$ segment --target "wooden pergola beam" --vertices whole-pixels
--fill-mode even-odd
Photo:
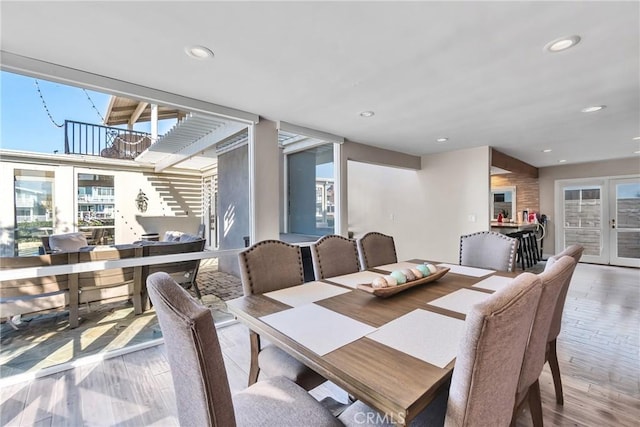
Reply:
[[[140,101],[131,115],[128,122],[129,129],[132,129],[134,124],[136,123],[146,108],[149,104],[149,103],[141,101],[141,103]]]

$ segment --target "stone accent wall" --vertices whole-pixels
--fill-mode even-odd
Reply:
[[[521,220],[521,214],[524,209],[535,212],[539,212],[539,186],[538,179],[523,175],[514,173],[508,173],[510,174],[491,175],[491,188],[516,186],[516,209],[519,216],[512,216]],[[542,212],[548,215],[548,212]]]

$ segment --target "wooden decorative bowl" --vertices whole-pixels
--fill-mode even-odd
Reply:
[[[427,283],[435,281],[444,276],[450,269],[449,267],[440,267],[436,266],[437,272],[429,275],[429,276],[414,280],[401,285],[379,288],[374,288],[369,284],[358,284],[356,288],[379,297],[385,298],[408,289]]]

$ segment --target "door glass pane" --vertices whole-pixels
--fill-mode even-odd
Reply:
[[[617,257],[640,259],[640,232],[629,229],[640,229],[640,183],[638,182],[616,184],[616,223],[618,232],[617,235]]]
[[[288,188],[289,210],[289,233],[317,236],[334,233],[334,216],[335,212],[334,181],[333,144],[324,144],[296,153],[288,155]]]
[[[640,183],[625,183],[616,185],[616,223],[618,228],[640,228]]]
[[[78,207],[78,223],[79,231],[84,232],[90,245],[105,245],[114,243],[115,219],[115,204],[114,177],[107,175],[97,175],[85,173],[78,173],[78,190],[77,201]]]
[[[619,232],[617,242],[617,256],[621,258],[631,258],[640,259],[640,232]]]
[[[602,249],[602,234],[601,230],[602,212],[601,191],[601,187],[590,187],[574,188],[565,188],[564,193],[564,221],[565,247],[575,244],[580,244],[585,248],[584,255],[600,256]]]
[[[54,180],[54,173],[50,171],[15,170],[14,177],[15,217],[16,230],[14,250],[14,256],[29,256],[36,255],[43,250],[41,237],[51,234],[53,229],[55,211],[53,198]]]

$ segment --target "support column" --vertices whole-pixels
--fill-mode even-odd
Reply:
[[[250,130],[250,163],[252,165],[250,169],[252,188],[251,243],[268,239],[279,239],[280,194],[280,158],[281,154],[278,144],[278,131],[275,122],[263,119]],[[253,142],[251,139],[253,133]]]

